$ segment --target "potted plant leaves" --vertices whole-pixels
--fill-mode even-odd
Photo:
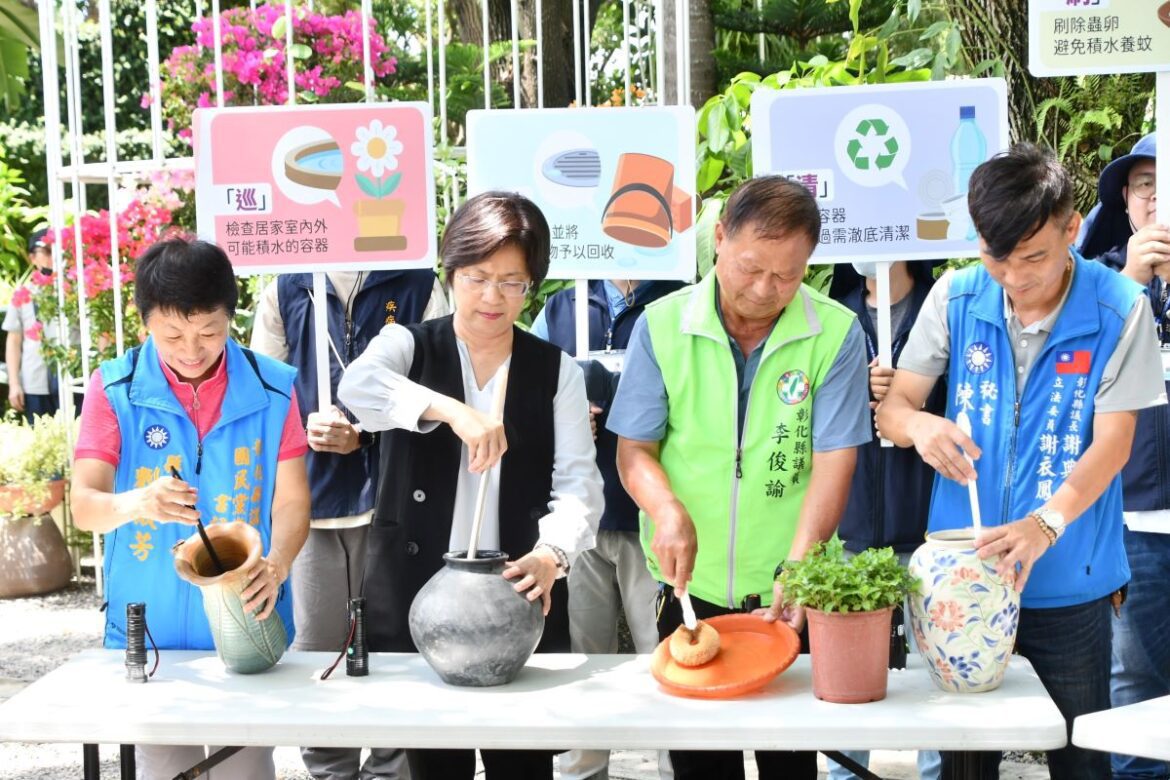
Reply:
[[[783,586],[785,603],[806,607],[811,655],[813,693],[818,699],[840,703],[859,703],[879,700],[885,697],[887,688],[891,619],[893,608],[902,603],[914,580],[899,562],[892,548],[869,549],[857,555],[846,556],[842,541],[835,537],[827,542],[820,543],[801,560],[786,563],[777,579]]]
[[[69,582],[72,571],[72,563],[67,547],[58,527],[46,514],[63,501],[66,474],[69,463],[67,433],[63,416],[40,416],[32,426],[11,411],[0,423],[0,524],[0,598],[33,595],[58,590]]]

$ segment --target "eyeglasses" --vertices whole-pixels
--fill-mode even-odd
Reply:
[[[1156,194],[1156,180],[1154,176],[1141,176],[1135,181],[1128,183],[1129,192],[1135,196],[1144,200],[1149,199]]]
[[[496,281],[460,273],[454,275],[466,289],[481,295],[485,293],[489,287],[495,286],[505,298],[523,298],[533,286],[532,281]]]

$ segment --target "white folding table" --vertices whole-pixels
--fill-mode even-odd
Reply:
[[[126,682],[122,651],[91,650],[83,652],[0,705],[0,741],[268,746],[542,749],[843,750],[849,749],[1046,750],[1066,745],[1065,722],[1026,660],[1015,657],[999,690],[978,694],[947,694],[935,688],[917,657],[906,670],[891,671],[887,699],[860,705],[829,704],[811,696],[809,657],[805,655],[758,693],[731,700],[688,699],[665,694],[649,673],[649,656],[556,654],[534,655],[515,682],[491,689],[459,688],[445,685],[417,654],[371,654],[369,677],[346,678],[343,665],[323,682],[319,674],[332,660],[331,654],[289,652],[273,670],[252,676],[229,674],[213,653],[164,651],[157,675],[146,685]]]
[[[1074,722],[1072,741],[1077,746],[1102,751],[1170,761],[1170,695],[1130,705],[1077,717]]]

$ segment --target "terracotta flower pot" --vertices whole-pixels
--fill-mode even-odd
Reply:
[[[618,159],[611,196],[603,212],[602,229],[605,234],[618,241],[647,248],[661,248],[669,244],[674,233],[689,229],[691,221],[691,196],[674,187],[674,166],[671,162],[654,156],[635,153],[623,153]]]
[[[248,585],[244,575],[263,557],[262,541],[258,531],[244,522],[214,523],[205,530],[226,572],[218,574],[198,532],[174,547],[174,565],[179,577],[201,588],[204,608],[218,655],[229,670],[244,674],[262,672],[275,665],[289,646],[287,633],[281,617],[274,611],[263,621],[244,611],[241,595]]]
[[[884,699],[887,692],[889,652],[892,606],[884,609],[867,612],[837,613],[807,609],[812,672],[812,689],[816,698],[835,703],[863,703]]]
[[[991,690],[1000,685],[1015,642],[1019,613],[1020,596],[1011,583],[998,576],[994,568],[999,557],[980,560],[975,551],[973,529],[959,529],[928,534],[926,543],[914,552],[908,569],[920,582],[920,589],[910,596],[910,622],[920,652],[936,685],[949,692],[979,692]]]
[[[72,575],[72,559],[60,531],[49,515],[43,514],[39,516],[0,517],[0,599],[44,594],[59,590],[69,583]]]
[[[20,508],[20,514],[35,517],[50,512],[62,503],[64,497],[65,483],[64,479],[58,479],[47,482],[48,493],[41,501],[33,501],[24,489],[18,486],[0,485],[0,515],[12,515],[14,507]]]

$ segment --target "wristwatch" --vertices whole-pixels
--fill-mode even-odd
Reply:
[[[1065,530],[1066,524],[1063,514],[1051,508],[1043,507],[1029,513],[1034,517],[1044,526],[1054,534],[1054,541],[1062,536]]]
[[[358,434],[358,443],[360,448],[365,448],[374,444],[376,440],[376,434],[373,432],[364,430],[360,430]]]

